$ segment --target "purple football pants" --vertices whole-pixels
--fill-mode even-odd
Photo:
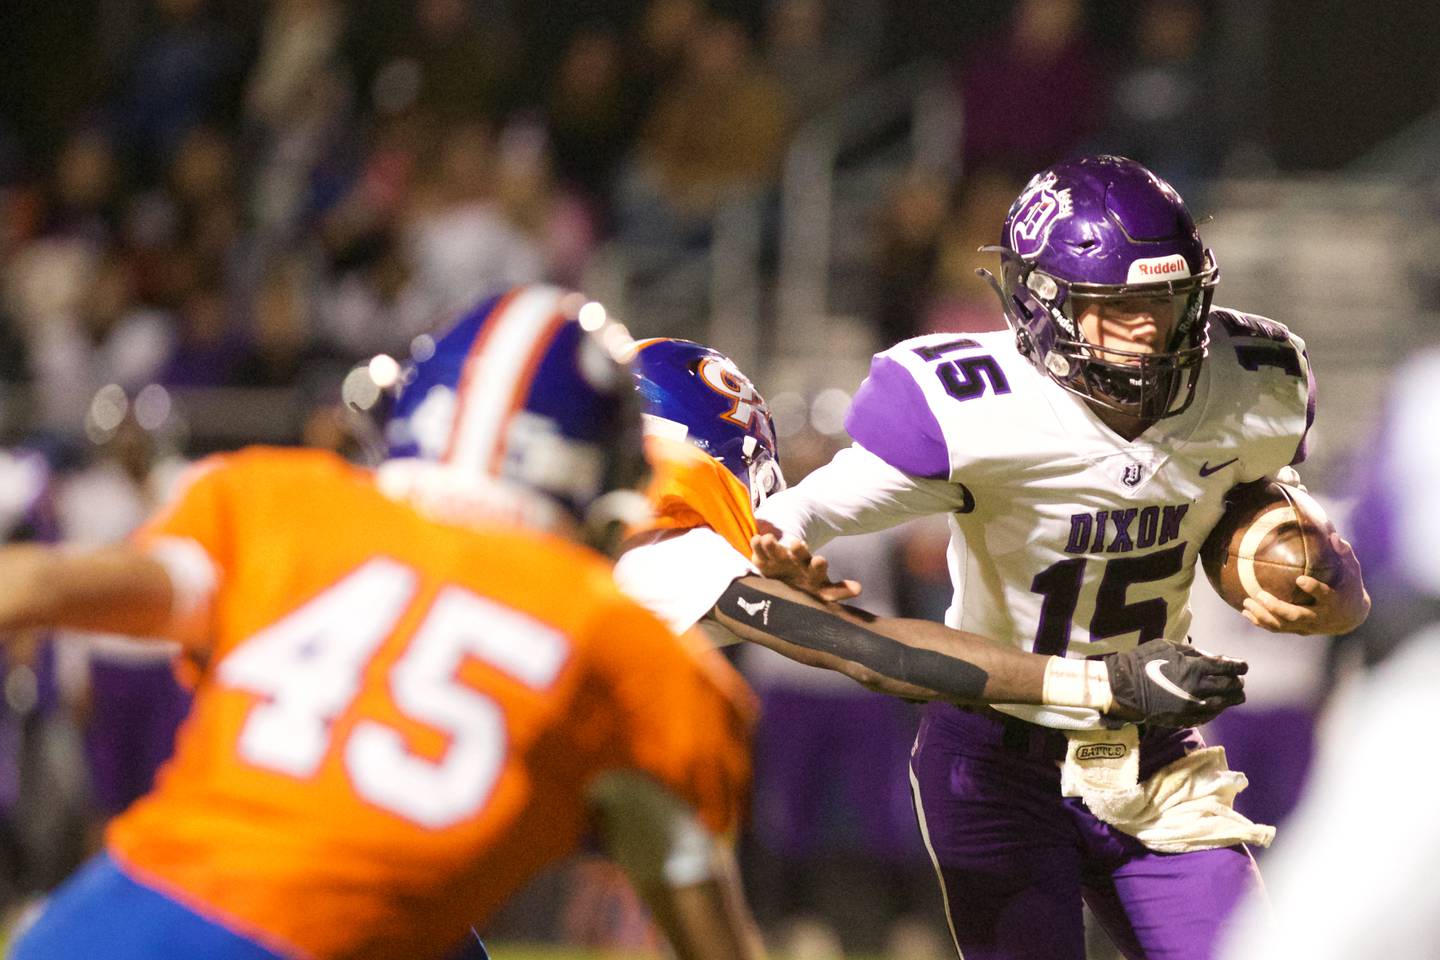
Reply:
[[[1229,912],[1259,877],[1252,858],[1243,846],[1181,854],[1159,854],[1094,817],[1079,799],[1060,797],[1059,762],[1064,756],[1064,736],[1029,724],[933,703],[924,712],[912,755],[911,777],[918,820],[941,884],[948,919],[962,960],[1085,960],[1081,897],[1129,960],[1208,960]],[[1141,778],[1203,744],[1193,731],[1155,731],[1142,738]]]

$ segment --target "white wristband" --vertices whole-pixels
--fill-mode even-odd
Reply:
[[[1104,713],[1113,706],[1113,697],[1108,676],[1108,668],[1104,662],[1091,660],[1072,660],[1052,655],[1048,660],[1044,675],[1042,696],[1044,704],[1054,706],[1090,707]]]
[[[193,539],[176,537],[158,537],[147,548],[148,555],[165,568],[170,578],[172,591],[172,613],[166,636],[183,642],[201,640],[208,631],[212,603],[219,584],[220,575],[216,565],[202,545]]]

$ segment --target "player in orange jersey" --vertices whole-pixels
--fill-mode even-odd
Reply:
[[[641,426],[630,378],[613,351],[627,336],[616,325],[576,319],[582,298],[537,285],[482,303],[410,370],[387,426],[391,457],[372,473],[323,452],[256,449],[205,461],[178,500],[127,545],[82,552],[19,547],[0,551],[0,630],[48,623],[178,639],[201,672],[194,707],[154,790],[111,824],[105,851],[63,886],[12,950],[15,960],[199,958],[210,960],[368,960],[442,957],[542,866],[568,853],[596,825],[683,958],[757,958],[761,953],[726,855],[714,838],[734,827],[748,787],[749,692],[717,654],[672,632],[616,589],[607,557],[589,547],[644,506]]]
[[[982,637],[923,620],[879,618],[815,598],[759,575],[750,560],[752,542],[766,551],[753,511],[768,495],[784,488],[770,412],[758,390],[728,357],[694,342],[660,338],[637,342],[631,364],[644,405],[648,452],[657,472],[649,490],[656,517],[632,535],[615,571],[622,587],[680,631],[698,623],[716,644],[742,639],[760,643],[797,661],[842,672],[875,690],[916,699],[943,699],[963,703],[1022,703],[1095,708],[1113,718],[1179,725],[1200,722],[1242,699],[1245,664],[1161,640],[1092,661],[1072,661],[1001,648]],[[807,554],[795,574],[821,596],[828,594],[826,563]]]

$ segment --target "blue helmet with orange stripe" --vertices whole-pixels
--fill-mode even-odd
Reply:
[[[401,462],[436,466],[456,485],[486,480],[493,495],[538,493],[582,522],[592,522],[595,506],[604,499],[617,516],[644,503],[637,491],[647,477],[639,406],[621,357],[631,342],[623,327],[607,319],[601,306],[574,292],[539,284],[518,287],[479,303],[435,341],[432,354],[416,361],[402,374],[399,392],[384,424],[388,466]],[[630,494],[625,510],[616,510],[615,493]]]
[[[764,398],[731,359],[716,350],[691,341],[665,338],[638,341],[631,365],[644,410],[647,431],[686,440],[719,461],[745,485],[756,508],[769,495],[784,489],[785,483],[780,467],[773,419]]]

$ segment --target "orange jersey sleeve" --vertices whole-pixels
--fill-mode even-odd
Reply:
[[[214,595],[234,571],[237,532],[233,511],[243,500],[235,488],[252,472],[248,466],[250,458],[216,454],[186,468],[170,501],[129,537],[131,541],[162,558],[170,572],[174,590],[187,595],[176,602],[177,614],[183,606],[189,615],[172,623],[170,635],[184,645],[184,655],[176,660],[176,672],[187,687],[193,687],[209,653],[209,647],[216,633]]]
[[[646,449],[654,470],[654,476],[647,492],[656,516],[649,529],[685,529],[708,525],[745,556],[750,556],[750,542],[758,531],[749,495],[743,484],[718,461],[690,443],[653,435],[646,438]]]
[[[217,455],[203,459],[185,469],[178,482],[173,498],[134,533],[132,539],[141,543],[151,543],[167,537],[190,539],[200,544],[215,564],[222,568],[227,567],[233,559],[233,533],[229,511],[233,498],[230,488],[237,475],[243,476],[244,471],[233,468],[237,458],[232,455]]]
[[[141,532],[141,542],[183,537],[202,545],[218,569],[205,664],[192,709],[153,791],[112,823],[106,842],[128,871],[196,910],[285,954],[327,960],[440,957],[546,863],[572,851],[590,821],[584,791],[601,770],[623,766],[645,770],[690,801],[717,830],[735,821],[748,776],[745,688],[727,667],[693,651],[619,594],[605,558],[567,541],[508,526],[479,530],[442,523],[380,493],[371,475],[325,453],[255,449],[215,460],[196,475],[182,497]]]
[[[736,829],[748,797],[750,774],[749,738],[757,713],[755,699],[737,672],[701,636],[693,632],[677,638],[648,611],[627,601],[604,621],[593,667],[613,706],[617,735],[606,752],[604,767],[643,771],[688,802],[711,830],[721,834]]]

